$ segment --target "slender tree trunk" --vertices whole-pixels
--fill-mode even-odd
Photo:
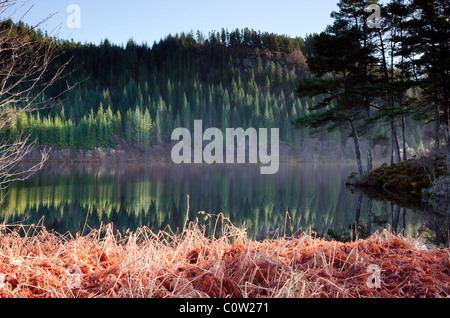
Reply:
[[[390,79],[389,74],[386,55],[381,31],[379,31],[379,35],[381,46],[382,60],[385,80],[387,84],[390,83],[393,78],[393,60],[390,62],[392,63],[391,70],[391,77]],[[391,122],[392,142],[392,151],[395,155],[396,159],[395,160],[397,163],[400,162],[400,154],[398,141],[395,122]],[[388,100],[388,107],[393,108],[394,106],[394,99],[393,92],[389,91],[387,94]],[[391,155],[391,166],[394,162],[394,155]]]
[[[390,165],[392,166],[394,163],[394,152],[395,154],[394,147],[394,136],[392,132],[391,134],[391,156]],[[392,130],[392,125],[391,127],[391,132]]]
[[[359,139],[358,134],[356,130],[352,119],[350,119],[350,122],[351,132],[354,142],[355,148],[355,152],[358,168],[359,174],[362,176],[364,174],[361,157],[360,147],[359,143]]]
[[[446,146],[446,156],[447,170],[450,171],[450,126],[449,109],[448,96],[444,96],[444,119],[443,123],[444,127],[444,131]],[[447,95],[448,93],[444,94]]]
[[[403,146],[402,144],[403,150],[403,161],[407,161],[406,143],[406,138],[405,127],[406,125],[405,120],[405,116],[403,113],[401,118],[402,120],[402,136]]]
[[[371,125],[369,121],[367,121],[366,126],[367,149],[367,171],[368,173],[372,172],[373,165],[372,150],[372,142],[371,129]],[[370,106],[368,106],[367,109],[367,118],[370,118]]]
[[[365,97],[365,105],[367,118],[366,125],[367,150],[367,171],[368,173],[372,172],[372,167],[373,163],[372,156],[372,143],[371,128],[371,124],[369,120],[371,115],[369,95],[366,88]],[[364,65],[364,84],[367,88],[368,84],[368,58],[369,57],[365,56]],[[363,23],[363,43],[365,50],[367,47],[367,24]]]
[[[435,101],[435,124],[435,151],[436,155],[439,155],[440,151],[440,127],[439,104],[437,98]]]
[[[402,162],[401,161],[400,148],[398,139],[397,130],[396,126],[397,126],[395,121],[393,121],[391,126],[393,135],[394,147],[396,159],[396,163]],[[391,56],[390,75],[389,73],[390,78],[387,79],[387,83],[392,82],[394,82],[394,48],[395,44],[392,40],[391,43]],[[394,108],[395,106],[394,93],[392,90],[388,92],[388,104],[390,108]]]
[[[403,143],[403,158],[405,162],[407,160],[406,145],[406,131],[405,133],[406,127],[405,116],[406,115],[402,114],[402,123]],[[401,54],[401,81],[403,82],[405,81],[404,66],[405,53],[403,51]],[[405,48],[403,32],[403,29],[400,25],[400,32],[401,44],[401,48]],[[405,94],[403,91],[400,95],[400,101],[401,105],[403,105],[405,98]]]
[[[397,131],[396,124],[393,120],[393,122],[391,122],[391,128],[392,136],[393,148],[395,156],[395,163],[399,163],[401,160],[399,143],[398,142]]]

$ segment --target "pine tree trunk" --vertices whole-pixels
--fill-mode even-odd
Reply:
[[[388,85],[393,79],[394,70],[393,67],[393,59],[391,62],[391,78],[389,77],[389,73],[388,68],[383,39],[381,30],[379,31],[380,43],[381,45],[382,61],[384,72],[385,81]],[[394,162],[394,152],[395,154],[395,160],[397,163],[400,162],[400,152],[397,135],[396,130],[396,126],[395,122],[391,122],[391,130],[392,136],[391,134],[392,139],[391,166]],[[394,106],[394,99],[393,92],[389,91],[387,94],[388,100],[388,107],[393,108]]]
[[[350,119],[350,121],[351,133],[354,141],[355,149],[356,160],[357,162],[359,174],[362,176],[364,173],[361,159],[361,155],[359,142],[359,138],[352,119]]]
[[[373,163],[372,156],[372,143],[371,128],[371,124],[369,120],[371,116],[369,94],[366,88],[365,99],[365,105],[367,118],[366,125],[367,150],[367,171],[368,173],[372,172],[372,167]],[[367,62],[368,60],[367,55],[364,64],[364,85],[368,87],[368,66]],[[363,33],[364,41],[363,39],[364,49],[368,48],[367,47],[367,25],[366,22],[363,26]]]
[[[372,156],[372,145],[371,126],[369,120],[367,120],[366,124],[366,128],[367,148],[367,171],[368,173],[372,172],[373,161]],[[367,119],[371,118],[370,117],[370,106],[367,106],[366,109],[367,115]]]
[[[444,131],[446,146],[446,156],[447,170],[450,171],[450,126],[449,109],[448,96],[446,96],[444,105],[444,122],[443,120],[444,127]]]
[[[440,127],[439,108],[439,104],[437,98],[435,101],[435,151],[436,155],[439,155],[440,151],[440,138],[439,133]]]
[[[395,154],[394,147],[394,136],[392,132],[391,134],[391,149],[390,153],[391,157],[390,163],[391,167],[394,163],[394,152]],[[391,129],[392,131],[392,126]]]
[[[399,163],[401,160],[399,143],[398,141],[396,124],[395,122],[391,122],[392,139],[394,152],[395,156],[395,163]]]
[[[406,144],[406,138],[405,127],[406,125],[405,120],[405,116],[406,115],[402,114],[402,130],[403,152],[403,161],[407,161]]]

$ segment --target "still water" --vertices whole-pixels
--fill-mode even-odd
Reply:
[[[62,233],[69,232],[73,234],[103,225],[113,223],[116,230],[123,232],[145,226],[157,231],[169,227],[174,231],[183,228],[186,220],[189,194],[189,220],[196,220],[208,230],[213,228],[217,219],[213,216],[221,213],[238,227],[244,226],[252,239],[272,238],[276,235],[290,235],[295,232],[312,230],[320,236],[344,241],[364,237],[385,229],[414,236],[421,235],[424,240],[436,244],[448,244],[446,219],[439,215],[422,209],[416,210],[403,208],[388,202],[373,201],[359,193],[352,193],[344,184],[345,179],[354,169],[354,165],[282,165],[276,175],[261,175],[258,166],[109,166],[87,167],[56,166],[47,168],[26,181],[13,184],[1,205],[0,222],[32,224],[42,223],[47,229]],[[207,221],[198,211],[204,211],[212,216]]]

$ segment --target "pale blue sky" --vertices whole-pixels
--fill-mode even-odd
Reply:
[[[337,8],[336,4],[338,0],[230,0],[223,1],[209,0],[166,0],[162,1],[142,0],[109,0],[29,0],[24,7],[28,8],[33,5],[31,9],[23,19],[26,23],[34,25],[50,14],[56,14],[42,26],[52,34],[56,34],[61,38],[84,42],[98,43],[106,38],[117,44],[121,44],[132,38],[138,43],[146,42],[150,45],[169,34],[200,30],[206,35],[213,30],[220,31],[223,27],[229,30],[248,27],[252,29],[277,33],[292,36],[304,36],[308,33],[320,32],[324,30],[327,25],[332,23],[330,13]],[[78,4],[81,9],[81,29],[71,29],[67,27],[66,20],[70,14],[65,9],[71,4]],[[17,20],[21,17],[21,13],[17,13],[13,19]]]

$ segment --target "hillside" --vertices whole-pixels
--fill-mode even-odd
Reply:
[[[309,52],[310,48],[300,39],[245,29],[229,32],[223,29],[221,33],[210,32],[208,39],[200,33],[170,35],[150,47],[146,44],[136,44],[131,40],[124,46],[115,45],[106,40],[99,45],[75,43],[56,39],[50,39],[59,54],[54,63],[60,64],[72,59],[66,78],[48,89],[49,96],[56,96],[66,89],[68,84],[79,83],[76,87],[67,93],[57,107],[32,114],[25,114],[16,119],[8,130],[2,133],[3,139],[13,139],[22,131],[31,131],[31,138],[40,146],[49,145],[58,150],[53,157],[61,160],[101,149],[114,149],[127,155],[135,153],[153,153],[167,155],[166,149],[173,129],[180,127],[192,128],[194,119],[202,119],[205,126],[222,128],[229,127],[280,128],[280,136],[282,143],[282,157],[306,161],[341,160],[353,159],[351,147],[347,133],[338,129],[331,134],[304,129],[296,130],[291,124],[291,120],[303,114],[308,114],[315,101],[307,98],[299,98],[294,94],[297,84],[310,74],[303,51]],[[38,31],[28,30],[27,26],[6,21],[2,26],[16,27],[18,36],[27,34],[41,41],[47,37]],[[417,148],[424,133],[410,122],[413,128],[411,136],[411,148]],[[381,159],[383,147],[378,147],[374,155]],[[116,160],[114,155],[108,159]],[[309,137],[312,132],[315,138]]]

